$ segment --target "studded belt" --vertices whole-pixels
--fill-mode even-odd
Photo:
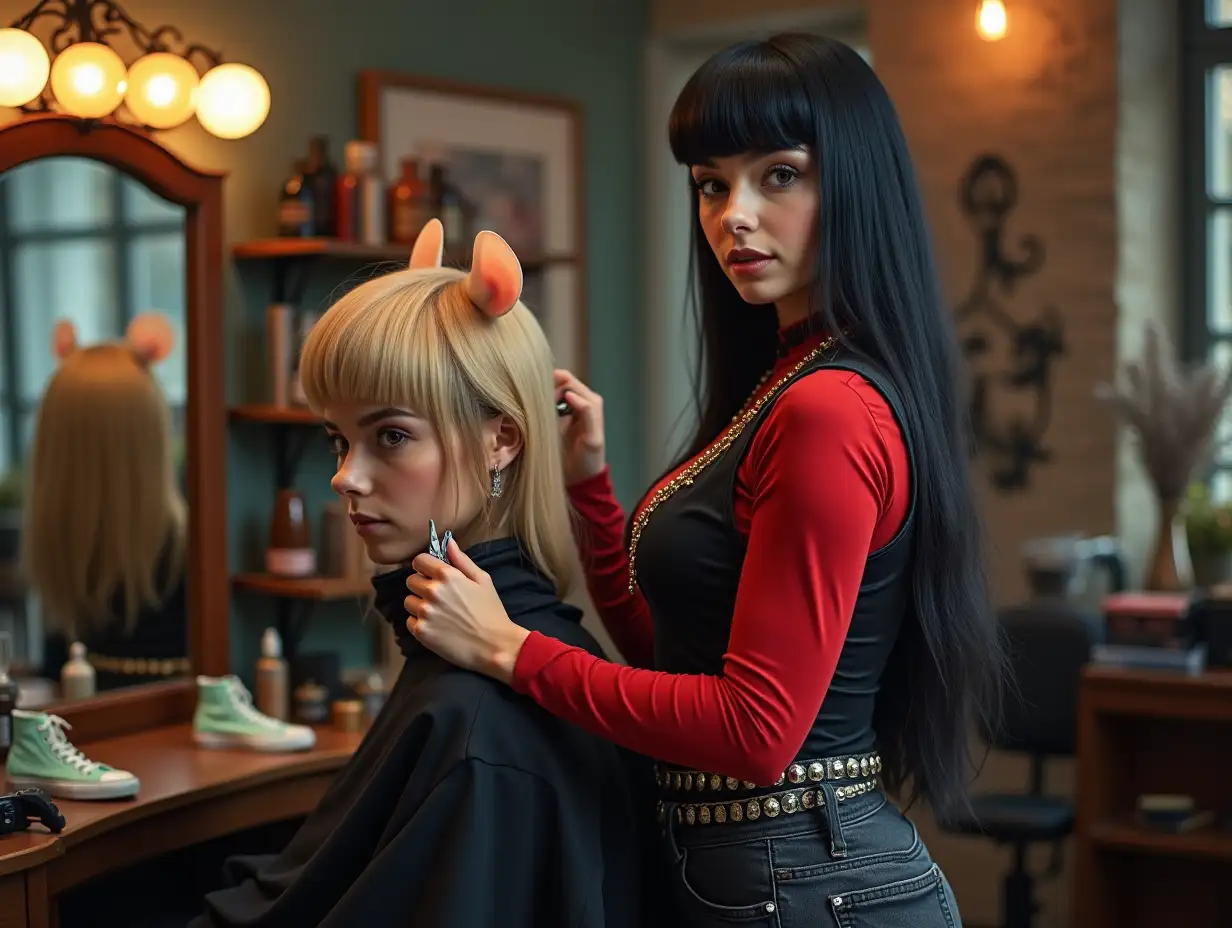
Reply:
[[[675,804],[674,817],[677,823],[688,825],[706,825],[755,821],[763,816],[771,818],[823,807],[825,800],[821,789],[807,787],[751,798],[724,802]],[[874,791],[878,785],[875,778],[851,783],[834,788],[836,799],[840,802]],[[666,823],[669,803],[660,800],[657,807],[659,823]]]
[[[814,782],[866,779],[879,773],[882,767],[881,757],[876,752],[813,760],[802,760],[794,762],[779,776],[773,786]],[[656,765],[657,784],[663,789],[675,792],[730,792],[758,789],[757,784],[710,772],[679,769]]]

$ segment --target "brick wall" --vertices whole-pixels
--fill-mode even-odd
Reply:
[[[1175,309],[1175,150],[1172,3],[1166,0],[1059,0],[1007,0],[1012,26],[1005,40],[987,44],[974,33],[975,0],[867,0],[867,4],[768,0],[762,13],[774,22],[805,21],[853,12],[864,15],[873,63],[897,104],[915,159],[937,245],[946,292],[955,302],[965,297],[977,267],[976,241],[958,203],[958,182],[973,158],[984,153],[1000,154],[1017,172],[1019,202],[1008,223],[1006,244],[1013,258],[1020,235],[1038,235],[1047,250],[1042,271],[1023,280],[1004,305],[1019,322],[1034,319],[1046,305],[1054,305],[1063,323],[1066,353],[1055,366],[1053,414],[1046,440],[1053,459],[1033,470],[1027,490],[1011,494],[995,492],[981,471],[994,588],[999,602],[1014,602],[1026,594],[1018,550],[1023,539],[1071,530],[1097,534],[1119,531],[1139,553],[1154,530],[1140,471],[1108,413],[1092,399],[1095,383],[1113,377],[1118,356],[1136,351],[1140,326],[1151,315],[1170,317]],[[996,924],[1001,877],[1010,867],[1009,856],[983,841],[941,836],[925,810],[911,814],[952,881],[967,923]],[[651,24],[661,35],[750,19],[748,5],[724,0],[651,0]],[[1025,763],[1002,754],[989,757],[976,788],[1021,791],[1028,781]],[[1068,925],[1069,872],[1042,887],[1042,926]],[[1072,791],[1072,766],[1058,762],[1049,769],[1049,788],[1061,793]],[[1038,873],[1049,861],[1042,854],[1033,864]]]
[[[1117,211],[1115,177],[1117,109],[1116,0],[1010,2],[1011,33],[995,44],[980,40],[973,28],[974,3],[963,0],[925,0],[917,3],[873,3],[869,10],[869,36],[875,66],[894,98],[911,145],[935,233],[947,293],[956,300],[964,296],[977,265],[976,242],[957,201],[958,180],[972,158],[986,151],[1002,155],[1018,173],[1018,207],[1009,217],[1007,243],[1013,255],[1020,234],[1038,234],[1047,252],[1042,271],[1024,279],[1005,305],[1018,321],[1032,320],[1047,304],[1055,305],[1063,322],[1067,352],[1055,368],[1053,418],[1045,440],[1053,460],[1034,469],[1026,492],[998,493],[984,479],[986,517],[991,530],[993,579],[1000,601],[1015,600],[1025,593],[1017,548],[1024,539],[1065,530],[1104,533],[1114,530],[1116,429],[1092,395],[1095,382],[1112,376],[1116,353]]]
[[[1026,593],[1017,549],[1026,538],[1072,530],[1101,534],[1115,529],[1116,428],[1091,395],[1096,381],[1113,376],[1117,347],[1115,292],[1117,265],[1116,138],[1117,120],[1117,24],[1115,0],[1009,2],[1012,30],[1002,42],[986,43],[973,30],[975,3],[964,0],[924,0],[914,3],[872,2],[869,8],[869,34],[874,64],[895,100],[913,152],[936,237],[947,294],[961,299],[976,268],[975,241],[957,202],[957,183],[971,158],[987,150],[1004,156],[1018,173],[1018,208],[1010,215],[1007,245],[1026,232],[1040,236],[1047,251],[1042,271],[1024,280],[1006,306],[1018,321],[1032,319],[1048,303],[1056,306],[1062,319],[1067,352],[1056,366],[1052,423],[1046,437],[1053,459],[1035,470],[1026,492],[998,494],[982,479],[994,586],[999,602],[1015,601]],[[1009,855],[977,840],[941,836],[926,814],[915,818],[935,854],[951,876],[967,921],[995,925],[1001,876],[1010,866]],[[1027,784],[1026,764],[1016,758],[993,754],[980,778],[980,789],[1022,790]],[[1043,888],[1043,926],[1068,924],[1069,874]],[[1051,787],[1069,792],[1072,776],[1070,765],[1053,765]]]

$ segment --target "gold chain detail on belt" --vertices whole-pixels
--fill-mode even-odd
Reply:
[[[759,399],[753,400],[770,375],[769,371],[763,376],[742,408],[733,418],[731,425],[718,441],[711,445],[666,484],[656,491],[637,515],[631,527],[628,557],[628,589],[631,594],[636,591],[636,554],[641,533],[655,509],[682,488],[691,484],[703,470],[724,454],[765,405],[804,367],[837,342],[836,337],[830,336],[809,352],[785,374]]]
[[[738,823],[742,821],[755,821],[763,816],[770,818],[824,807],[825,799],[822,789],[806,788],[748,799],[725,802],[676,804],[674,814],[677,823],[686,825]],[[875,778],[834,788],[836,801],[841,802],[873,791],[879,786]],[[666,821],[668,803],[660,801],[656,807],[660,824]]]

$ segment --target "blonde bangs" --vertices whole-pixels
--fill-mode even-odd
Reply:
[[[320,415],[330,404],[358,402],[409,408],[439,425],[456,415],[464,386],[459,382],[447,340],[443,337],[434,314],[423,310],[435,304],[441,291],[462,279],[462,272],[450,269],[400,271],[365,283],[348,293],[313,326],[302,350],[299,374],[309,406]]]
[[[574,575],[574,551],[561,463],[550,346],[533,314],[521,302],[498,320],[487,319],[472,303],[461,285],[466,273],[456,269],[402,270],[367,282],[342,297],[313,325],[301,352],[299,376],[310,407],[321,416],[333,405],[357,404],[403,408],[427,419],[441,438],[447,478],[458,488],[462,481],[472,482],[485,503],[478,517],[494,531],[510,531],[564,596]],[[509,417],[521,433],[524,447],[505,472],[505,493],[491,499],[481,440],[483,422],[497,413]],[[451,449],[459,451],[462,460],[452,460]]]

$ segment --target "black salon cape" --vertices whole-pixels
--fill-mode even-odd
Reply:
[[[189,926],[267,926],[349,928],[487,928],[632,928],[648,924],[641,873],[653,844],[653,832],[650,767],[641,759],[554,717],[504,684],[451,666],[422,648],[405,629],[406,570],[375,577],[378,611],[393,624],[407,661],[387,702],[360,747],[284,851],[275,857],[231,857],[223,868],[227,887],[206,896],[207,913]],[[579,624],[580,612],[562,602],[512,540],[475,545],[467,554],[490,575],[513,622],[600,654],[599,646]]]

